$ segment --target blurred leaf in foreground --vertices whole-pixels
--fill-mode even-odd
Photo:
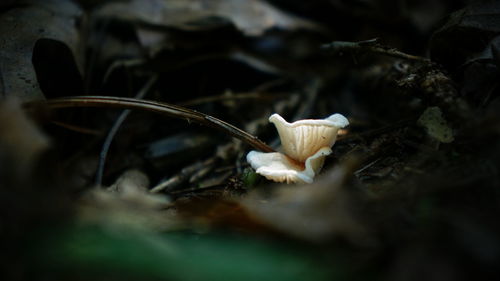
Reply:
[[[241,237],[206,234],[202,235],[187,233],[169,233],[161,236],[135,232],[104,231],[96,228],[76,228],[54,236],[40,249],[38,257],[45,269],[50,268],[61,274],[75,272],[88,277],[109,276],[126,277],[135,276],[143,278],[158,278],[162,280],[238,280],[242,281],[259,280],[291,281],[296,280],[331,280],[335,272],[326,269],[322,263],[315,263],[311,256],[282,246],[272,245],[256,239],[246,239]]]
[[[340,236],[348,239],[353,242],[370,242],[364,239],[368,238],[366,231],[359,218],[356,210],[361,204],[353,191],[346,188],[344,184],[350,180],[354,166],[354,161],[348,161],[327,172],[313,184],[290,186],[281,186],[276,189],[274,194],[270,196],[257,191],[242,199],[241,203],[251,217],[266,224],[270,227],[296,237],[316,242],[324,242]]]
[[[40,131],[26,115],[22,109],[20,101],[14,98],[9,98],[0,103],[0,178],[4,179],[14,176],[25,177],[31,170],[35,162],[39,160],[40,155],[49,148],[49,140],[47,136]]]
[[[178,222],[174,213],[168,210],[167,207],[170,201],[165,195],[150,193],[147,188],[149,184],[149,179],[145,174],[138,170],[131,169],[124,172],[116,181],[113,185],[107,188],[97,187],[90,190],[82,197],[77,206],[78,219],[82,222],[92,224],[97,224],[105,226],[117,226],[126,227],[130,229],[149,230],[170,230],[178,226]]]

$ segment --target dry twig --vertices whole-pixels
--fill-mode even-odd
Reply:
[[[417,61],[425,63],[432,63],[428,58],[407,54],[400,51],[394,48],[382,45],[378,42],[378,38],[373,39],[356,42],[338,41],[334,41],[330,43],[322,45],[321,48],[332,52],[338,53],[346,51],[357,52],[368,52],[380,54],[393,57],[407,60],[412,61]]]
[[[127,109],[122,112],[113,125],[109,131],[106,137],[101,150],[99,157],[99,164],[97,169],[95,182],[96,186],[100,186],[102,182],[102,178],[104,173],[104,168],[106,160],[107,155],[113,139],[121,126],[132,110]],[[157,80],[157,75],[154,75],[149,79],[143,87],[137,94],[134,98],[142,99],[155,83]]]
[[[45,101],[29,102],[25,104],[28,107],[42,104],[51,109],[79,107],[101,107],[144,110],[157,113],[171,117],[185,120],[189,122],[193,122],[216,129],[241,140],[258,150],[265,152],[275,152],[272,148],[254,136],[226,122],[206,114],[182,107],[165,103],[131,98],[104,96],[76,96],[72,97],[65,97],[53,99]]]

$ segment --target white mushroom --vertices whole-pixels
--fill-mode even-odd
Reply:
[[[325,157],[331,153],[331,148],[336,140],[337,134],[339,129],[345,127],[349,124],[348,120],[340,114],[335,114],[325,119],[307,119],[289,123],[277,114],[273,114],[269,119],[270,122],[275,124],[279,134],[283,148],[284,154],[275,152],[273,153],[264,153],[255,151],[251,151],[247,156],[247,160],[256,172],[266,177],[267,179],[279,182],[300,182],[311,183],[314,177],[322,167]]]

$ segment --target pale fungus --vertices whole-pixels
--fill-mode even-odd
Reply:
[[[325,119],[307,119],[289,123],[276,113],[270,116],[269,121],[275,124],[281,141],[282,147],[284,153],[275,152],[269,153],[265,153],[254,151],[249,152],[247,156],[247,160],[257,173],[262,175],[268,179],[278,182],[283,182],[292,183],[296,182],[303,183],[312,183],[314,177],[319,171],[323,165],[325,157],[332,152],[331,148],[336,141],[338,130],[345,127],[349,124],[348,120],[340,114],[334,114]]]

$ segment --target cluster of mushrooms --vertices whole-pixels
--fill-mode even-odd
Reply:
[[[331,148],[336,140],[339,129],[343,128],[349,125],[348,121],[342,114],[334,114],[324,119],[309,119],[301,120],[291,123],[288,122],[278,114],[272,114],[268,120],[276,126],[281,141],[283,153],[277,152],[266,153],[255,151],[248,152],[247,161],[257,173],[275,182],[298,183],[312,183],[315,176],[322,167],[326,156],[332,153]]]

